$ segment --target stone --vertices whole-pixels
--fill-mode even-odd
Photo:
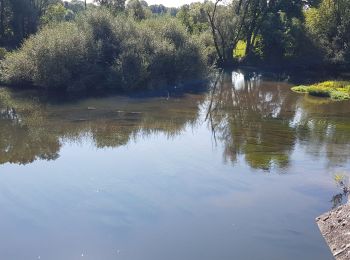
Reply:
[[[339,207],[316,218],[316,221],[321,232],[332,252],[336,260],[346,260],[350,259],[350,235],[349,237],[350,231],[349,219],[350,213],[350,204],[346,204]]]

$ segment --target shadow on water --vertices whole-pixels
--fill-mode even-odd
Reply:
[[[235,71],[231,73],[219,72],[206,92],[190,91],[175,90],[165,95],[149,97],[139,94],[135,96],[115,96],[72,101],[63,103],[55,102],[43,102],[24,93],[13,92],[1,88],[0,103],[0,163],[12,163],[23,164],[30,163],[38,159],[51,160],[57,159],[62,145],[67,142],[81,142],[90,137],[97,148],[114,147],[125,145],[138,136],[146,137],[151,134],[164,133],[170,138],[181,135],[187,126],[195,127],[205,121],[208,125],[216,143],[224,144],[224,159],[235,164],[241,155],[251,168],[269,170],[275,168],[285,168],[289,166],[292,154],[297,147],[301,147],[314,157],[327,156],[329,166],[340,164],[347,161],[350,150],[350,102],[331,102],[325,99],[313,98],[293,93],[287,81],[275,81],[255,72]]]

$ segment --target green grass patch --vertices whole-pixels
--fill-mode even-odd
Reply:
[[[292,90],[299,93],[307,93],[312,96],[330,98],[334,100],[349,100],[350,98],[350,82],[348,81],[326,81],[324,82],[323,82],[307,86],[298,86],[292,87]]]
[[[234,50],[233,54],[235,58],[241,58],[245,57],[246,53],[245,54],[246,49],[246,45],[247,45],[245,41],[241,40],[240,39],[237,43],[236,48]]]

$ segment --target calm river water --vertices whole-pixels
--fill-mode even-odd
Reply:
[[[334,174],[350,172],[350,102],[331,102],[327,99],[315,98],[293,93],[286,82],[270,80],[255,73],[246,75],[235,71],[217,78],[217,84],[204,93],[150,98],[134,98],[119,96],[63,103],[42,103],[18,92],[12,94],[1,89],[0,110],[0,259],[19,260],[41,259],[58,260],[94,259],[155,260],[223,260],[241,259],[292,260],[333,259],[315,223],[315,217],[344,201],[334,180]]]

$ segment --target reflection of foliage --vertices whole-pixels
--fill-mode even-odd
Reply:
[[[22,100],[19,102],[15,102],[11,95],[4,89],[0,89],[0,96],[0,164],[5,162],[18,163],[27,163],[32,162],[37,159],[44,159],[49,160],[57,158],[60,145],[58,139],[48,134],[42,126],[43,124],[42,120],[43,118],[42,110],[38,103]]]
[[[220,74],[211,89],[208,100],[208,107],[207,118],[215,138],[223,142],[225,146],[225,159],[235,162],[239,155],[244,155],[246,161],[252,168],[269,169],[276,167],[284,167],[288,165],[290,155],[297,142],[311,155],[320,156],[325,153],[330,164],[338,164],[347,160],[350,152],[350,119],[345,121],[341,114],[349,110],[347,102],[332,102],[328,100],[318,99],[311,97],[302,97],[292,93],[289,86],[285,83],[277,82],[262,81],[260,77],[253,73],[251,75],[234,72],[232,75]]]
[[[125,98],[117,97],[93,100],[71,104],[55,105],[43,104],[20,95],[16,96],[7,90],[0,89],[0,164],[8,162],[15,163],[30,163],[37,159],[56,159],[59,155],[62,140],[75,141],[79,142],[84,137],[89,136],[97,148],[109,147],[115,147],[127,144],[131,139],[141,135],[148,135],[157,132],[165,132],[169,138],[181,132],[187,124],[195,124],[198,114],[198,105],[202,97],[195,95],[188,95],[180,99],[171,98],[167,100],[162,98],[133,100]],[[93,102],[93,106],[89,105]]]
[[[16,94],[0,88],[0,164],[8,162],[19,163],[28,163],[38,159],[54,159],[58,157],[62,141],[79,142],[88,137],[97,148],[121,146],[140,136],[146,136],[157,133],[164,133],[169,139],[181,133],[185,127],[195,125],[198,121],[200,107],[207,111],[206,117],[215,139],[224,144],[224,159],[235,163],[241,155],[252,168],[263,169],[281,168],[289,165],[291,152],[296,149],[304,149],[309,156],[321,157],[325,156],[330,166],[343,164],[349,159],[350,149],[350,119],[349,102],[333,102],[308,96],[303,97],[292,92],[286,83],[267,81],[262,81],[260,76],[253,73],[244,75],[235,72],[231,75],[221,73],[212,85],[204,103],[202,95],[186,95],[181,98],[160,98],[134,99],[123,97],[114,97],[86,100],[81,102],[60,104],[40,103],[21,92]]]
[[[314,98],[309,97],[307,98],[300,98],[297,104],[297,110],[291,124],[296,130],[297,136],[302,145],[307,142],[306,151],[311,155],[318,156],[325,155],[328,159],[329,165],[338,165],[344,163],[349,159],[350,149],[350,119],[348,115],[349,108],[348,107],[349,103],[345,102],[330,102],[324,101],[316,102]]]
[[[244,154],[247,162],[254,168],[269,169],[275,165],[279,167],[287,166],[289,160],[289,155],[293,147],[295,140],[294,134],[288,123],[288,119],[292,116],[290,111],[293,111],[294,101],[286,92],[282,90],[284,86],[276,86],[267,82],[263,83],[257,75],[250,75],[248,81],[241,73],[233,73],[232,78],[227,74],[221,75],[219,81],[213,88],[210,96],[208,116],[211,126],[213,130],[225,144],[225,157],[234,162],[239,154]]]

